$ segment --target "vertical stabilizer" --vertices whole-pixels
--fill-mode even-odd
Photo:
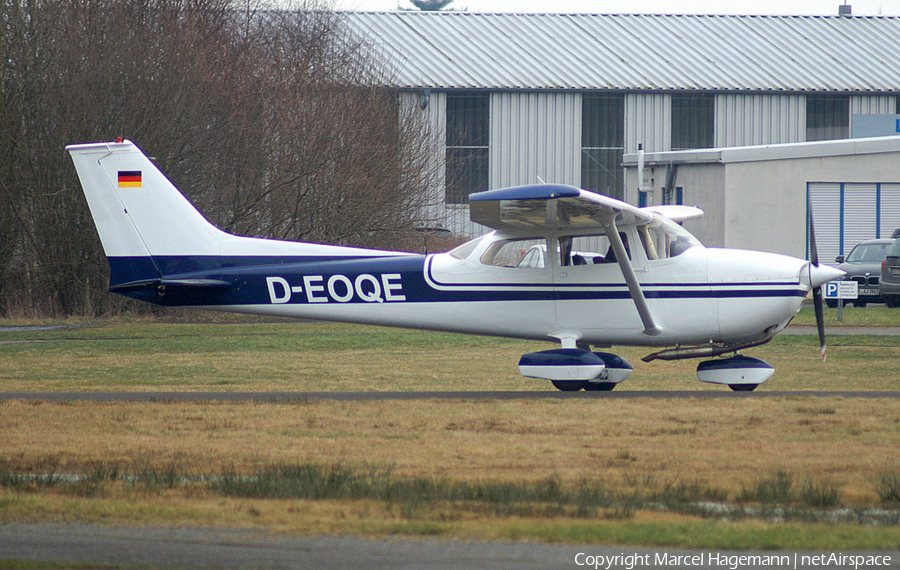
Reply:
[[[152,162],[130,141],[73,145],[68,146],[111,268],[110,286],[112,291],[152,290],[169,276],[202,273],[216,268],[403,255],[394,252],[237,236],[223,232],[208,222]],[[155,293],[141,298],[155,302]],[[203,279],[196,274],[191,279]]]
[[[124,142],[75,145],[68,146],[111,268],[111,285],[162,277],[160,269],[154,258],[169,256],[218,256],[221,252],[221,239],[226,235],[207,221],[139,149],[129,141]]]

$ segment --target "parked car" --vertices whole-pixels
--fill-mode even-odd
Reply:
[[[864,240],[856,245],[846,257],[838,255],[835,260],[846,274],[842,279],[856,281],[858,285],[858,298],[851,302],[858,307],[864,307],[868,303],[878,303],[883,302],[880,288],[880,279],[882,272],[882,262],[888,248],[895,241],[890,239]],[[837,300],[831,299],[825,302],[830,307],[837,307]]]
[[[882,261],[881,268],[880,292],[885,303],[890,307],[895,308],[900,307],[900,239],[896,239],[887,249],[885,257]]]

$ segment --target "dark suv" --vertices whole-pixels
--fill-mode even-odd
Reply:
[[[881,282],[880,284],[882,297],[885,303],[890,307],[895,308],[900,307],[900,239],[896,239],[893,243],[886,251],[886,255],[881,265]]]
[[[879,283],[882,271],[882,261],[888,248],[894,241],[890,239],[864,240],[856,245],[846,257],[838,256],[835,261],[840,264],[839,268],[847,273],[841,280],[852,280],[858,282],[858,298],[851,302],[858,307],[863,307],[868,303],[883,303]],[[832,299],[825,302],[830,307],[837,307],[837,300]]]

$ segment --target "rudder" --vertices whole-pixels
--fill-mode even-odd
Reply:
[[[226,235],[208,222],[149,159],[130,140],[124,142],[71,145],[66,147],[72,158],[111,269],[111,288],[129,283],[159,279],[163,275],[153,258],[169,256],[219,256],[221,249],[221,238]]]

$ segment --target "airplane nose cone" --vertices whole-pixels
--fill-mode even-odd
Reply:
[[[839,269],[825,265],[814,266],[812,263],[808,263],[810,286],[813,288],[822,286],[825,282],[833,281],[845,275],[845,272]]]

